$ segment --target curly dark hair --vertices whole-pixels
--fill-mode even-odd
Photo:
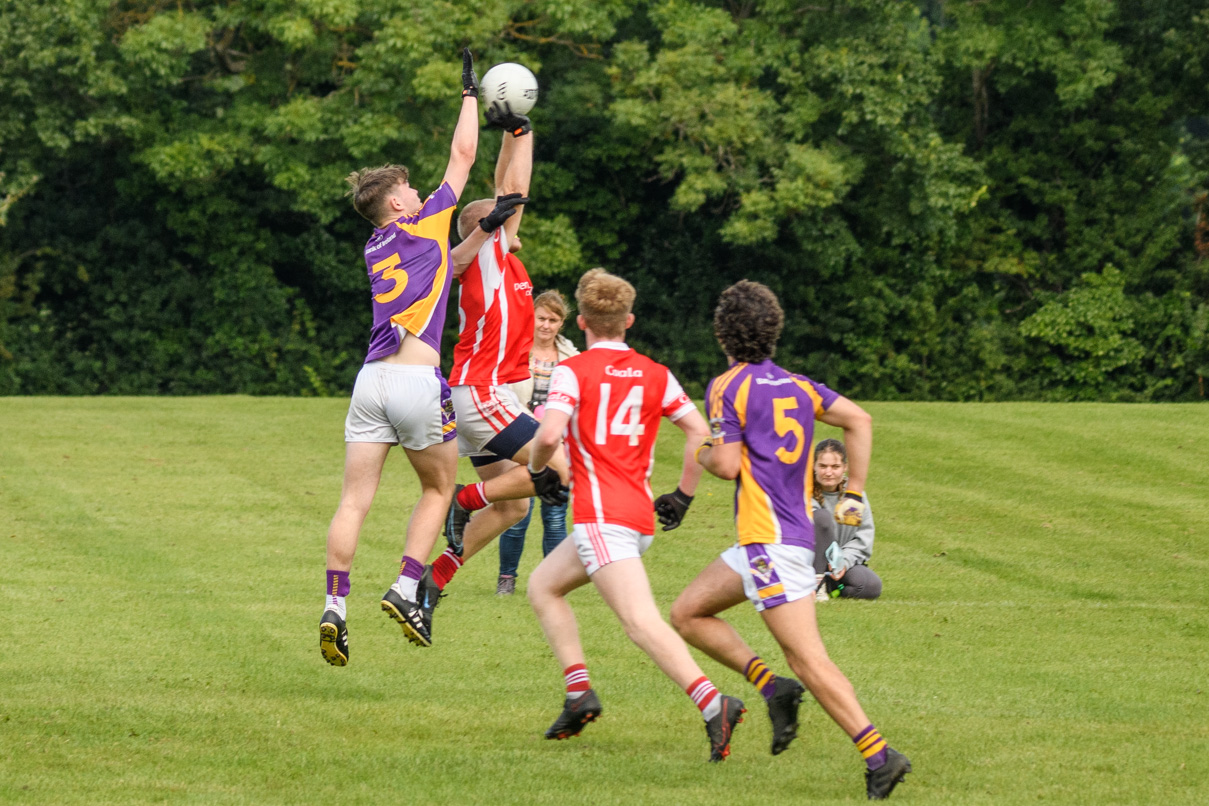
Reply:
[[[784,314],[775,294],[766,286],[757,282],[742,280],[723,291],[714,313],[714,330],[716,337],[727,354],[738,362],[758,363],[772,357],[783,326]]]

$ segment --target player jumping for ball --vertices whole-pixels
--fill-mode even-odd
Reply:
[[[729,753],[730,736],[744,709],[741,700],[720,694],[692,658],[685,644],[659,614],[641,558],[653,540],[654,520],[650,485],[656,437],[662,417],[667,417],[687,434],[684,463],[677,492],[661,496],[655,506],[683,512],[702,474],[691,452],[709,434],[705,422],[668,369],[629,348],[622,339],[634,320],[631,310],[636,291],[627,281],[596,268],[582,276],[576,294],[580,312],[576,322],[586,334],[588,351],[559,363],[552,374],[547,406],[532,452],[530,471],[540,473],[558,452],[564,431],[571,459],[574,492],[572,540],[564,540],[540,563],[529,578],[528,596],[555,656],[565,673],[566,697],[563,712],[544,735],[551,740],[575,736],[601,713],[601,703],[590,685],[575,618],[565,596],[590,581],[621,622],[628,636],[692,699],[702,712],[711,748],[710,761],[722,761]]]
[[[367,358],[357,377],[345,425],[346,455],[342,496],[328,533],[325,608],[320,624],[321,654],[331,665],[345,666],[349,659],[346,600],[350,587],[349,574],[362,525],[372,503],[388,451],[396,443],[403,448],[420,481],[421,493],[410,518],[399,575],[382,599],[382,609],[399,623],[409,640],[424,647],[432,643],[429,626],[417,602],[417,586],[452,497],[456,475],[456,431],[449,388],[439,368],[441,335],[452,276],[448,235],[451,217],[476,155],[478,137],[477,82],[469,50],[463,52],[463,99],[452,141],[450,159],[441,186],[423,202],[409,183],[407,168],[393,165],[360,170],[347,177],[355,209],[376,227],[364,250],[373,301],[373,323]]]
[[[496,103],[487,112],[488,124],[505,130],[495,173],[496,198],[470,201],[459,216],[458,228],[462,241],[451,254],[459,287],[460,332],[450,377],[460,453],[469,457],[482,482],[458,489],[447,516],[446,535],[450,546],[434,563],[421,584],[420,597],[428,613],[461,565],[527,514],[529,497],[537,494],[550,504],[566,503],[568,469],[560,451],[539,474],[526,471],[538,422],[507,385],[528,378],[534,329],[533,288],[525,267],[515,254],[523,205],[500,226],[492,211],[505,199],[526,203],[532,168],[533,140],[530,119]]]
[[[783,369],[771,361],[783,322],[783,312],[773,292],[759,283],[741,281],[724,291],[714,314],[714,332],[732,365],[709,383],[706,398],[712,437],[695,450],[699,462],[710,472],[723,479],[737,479],[735,502],[738,542],[710,564],[683,592],[672,607],[671,621],[684,639],[720,663],[747,676],[768,699],[774,725],[773,754],[781,751],[796,734],[796,705],[790,719],[772,712],[777,695],[800,697],[801,688],[793,681],[775,676],[732,627],[715,615],[747,599],[751,601],[785,654],[788,664],[825,710],[851,738],[867,763],[867,794],[870,799],[884,799],[912,768],[905,756],[890,748],[863,712],[850,682],[828,657],[815,618],[814,532],[811,517],[811,447],[814,419],[842,428],[850,459],[849,487],[835,510],[837,521],[859,523],[872,441],[872,419],[860,407],[821,384]]]

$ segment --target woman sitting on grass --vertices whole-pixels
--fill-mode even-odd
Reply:
[[[847,452],[842,441],[835,439],[827,439],[819,442],[815,448],[814,459],[815,484],[813,494],[813,515],[816,534],[815,570],[826,584],[820,587],[818,599],[822,601],[837,594],[842,598],[877,599],[882,591],[882,579],[865,564],[870,560],[874,539],[874,522],[867,494],[864,511],[859,527],[837,523],[832,515],[848,481]],[[837,544],[843,557],[837,567],[829,567],[828,555],[833,544]]]

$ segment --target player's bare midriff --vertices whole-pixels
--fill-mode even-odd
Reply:
[[[393,354],[378,360],[391,364],[431,366],[436,367],[440,365],[440,354],[428,344],[413,334],[407,331],[398,350]]]

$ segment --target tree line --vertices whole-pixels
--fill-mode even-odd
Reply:
[[[521,252],[537,287],[571,291],[582,270],[599,264],[630,279],[640,291],[631,343],[666,362],[695,393],[724,363],[711,332],[712,307],[721,289],[742,277],[766,282],[782,299],[788,317],[777,360],[860,400],[1200,400],[1209,358],[1209,12],[1200,0],[746,2],[582,0],[475,0],[416,4],[393,0],[0,0],[0,394],[346,394],[364,356],[371,312],[360,250],[370,230],[344,198],[343,175],[366,164],[404,163],[423,194],[441,180],[459,99],[461,47],[471,47],[481,76],[492,63],[517,60],[535,71],[543,88],[535,110],[536,163]],[[488,196],[499,134],[485,129],[466,199]]]

